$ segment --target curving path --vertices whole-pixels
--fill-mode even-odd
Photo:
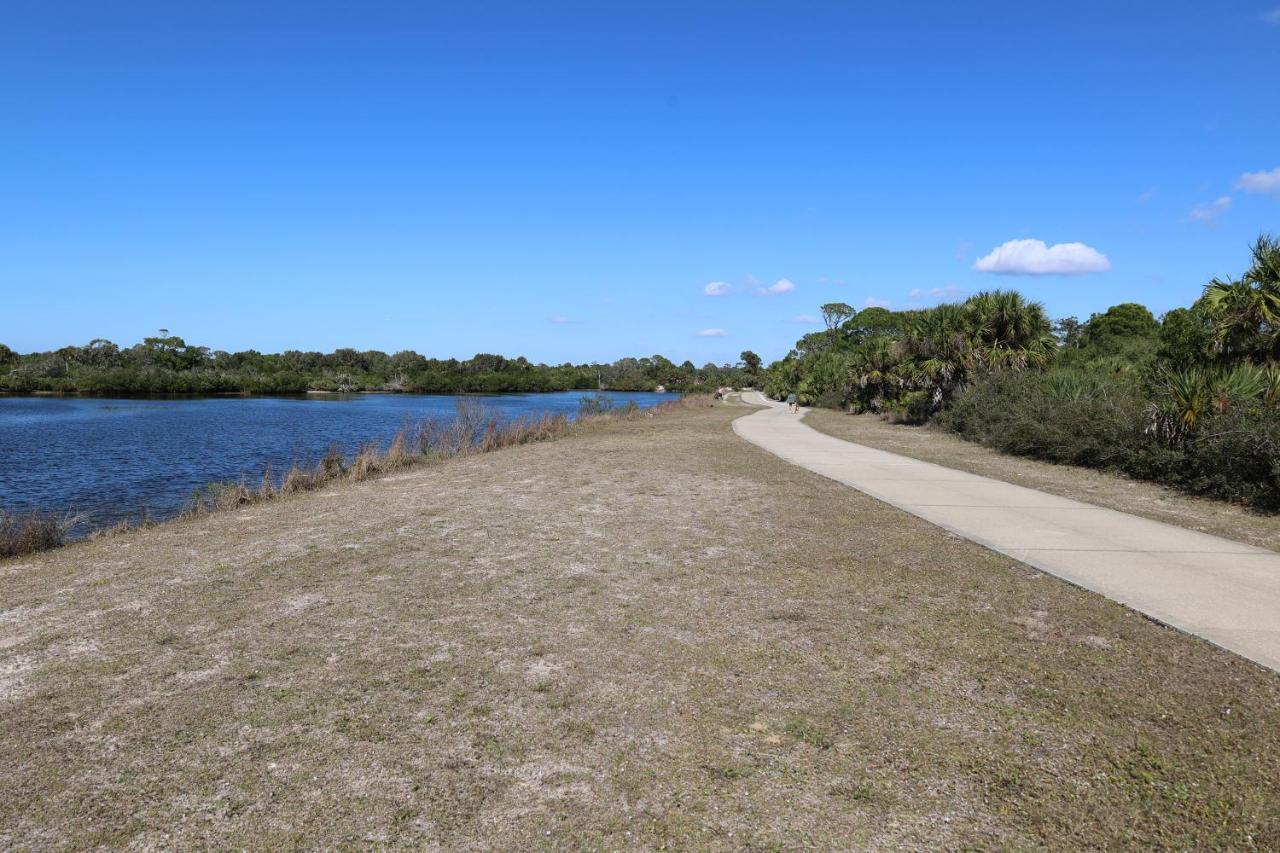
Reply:
[[[1271,669],[1280,672],[1280,555],[1274,552],[852,443],[814,431],[784,407],[755,392],[746,392],[743,400],[766,408],[733,421],[736,434],[790,462],[850,486],[991,549],[1113,599],[1170,626],[1201,637]]]

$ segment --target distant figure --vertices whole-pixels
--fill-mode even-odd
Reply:
[[[795,392],[791,392],[788,396],[786,401],[790,412],[794,413],[798,413],[798,398]]]

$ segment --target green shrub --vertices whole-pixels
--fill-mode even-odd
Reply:
[[[1209,411],[1191,432],[1174,440],[1163,440],[1153,428],[1153,405],[1136,377],[1097,375],[1059,369],[1040,373],[1005,373],[966,388],[938,418],[940,424],[966,438],[1004,452],[1053,462],[1116,471],[1141,479],[1158,482],[1193,494],[1244,504],[1262,511],[1280,511],[1280,409],[1259,402],[1233,405],[1222,412]]]
[[[933,396],[930,392],[922,390],[916,390],[903,393],[896,402],[887,408],[886,414],[892,422],[914,425],[920,425],[927,422],[932,413],[933,405]]]

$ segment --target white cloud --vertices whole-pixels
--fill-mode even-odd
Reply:
[[[757,288],[756,293],[763,296],[772,296],[790,292],[795,290],[796,285],[788,279],[782,278],[770,286]]]
[[[1280,7],[1276,7],[1260,15],[1260,19],[1265,22],[1276,25],[1280,25]]]
[[[556,314],[558,315],[552,315],[549,319],[550,323],[558,325],[568,324],[574,321],[563,315]]]
[[[792,318],[791,322],[799,324],[811,325],[815,325],[820,322],[819,318],[811,315],[801,314]]]
[[[864,307],[870,308],[875,307],[888,308],[890,304],[889,301],[875,297],[868,297],[864,303]]]
[[[1251,193],[1258,193],[1271,194],[1280,197],[1280,166],[1270,171],[1260,171],[1241,175],[1236,184],[1236,188]],[[1280,8],[1276,11],[1280,14]]]
[[[705,285],[704,290],[705,295],[710,296],[721,296],[727,294],[730,290],[730,286],[727,282],[719,281],[712,281]]]
[[[1158,192],[1157,187],[1151,187],[1139,194],[1136,198],[1136,202],[1139,204],[1146,204],[1155,198]]]
[[[1104,272],[1110,269],[1110,262],[1105,255],[1082,243],[1063,243],[1050,246],[1038,239],[1009,240],[972,264],[974,270],[991,273],[1013,275],[1077,275]]]
[[[1188,221],[1199,222],[1210,228],[1217,227],[1219,218],[1230,206],[1233,200],[1228,196],[1222,196],[1210,203],[1198,204],[1188,212]]]
[[[761,283],[760,279],[749,273],[744,276],[743,281],[744,284],[749,287],[755,287]]]
[[[913,289],[909,292],[908,296],[911,301],[920,301],[926,298],[944,300],[955,299],[963,295],[964,291],[952,284],[942,287],[937,287],[926,289],[917,288]]]
[[[721,328],[708,328],[697,331],[695,336],[709,338],[720,338],[727,337],[728,335],[727,331]]]

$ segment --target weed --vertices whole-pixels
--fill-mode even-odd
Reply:
[[[799,741],[819,749],[830,749],[834,743],[830,736],[813,723],[803,718],[795,718],[785,726],[784,731],[789,735]]]
[[[0,510],[0,558],[17,556],[55,548],[63,544],[69,531],[78,521],[78,517],[36,511],[20,514]]]

